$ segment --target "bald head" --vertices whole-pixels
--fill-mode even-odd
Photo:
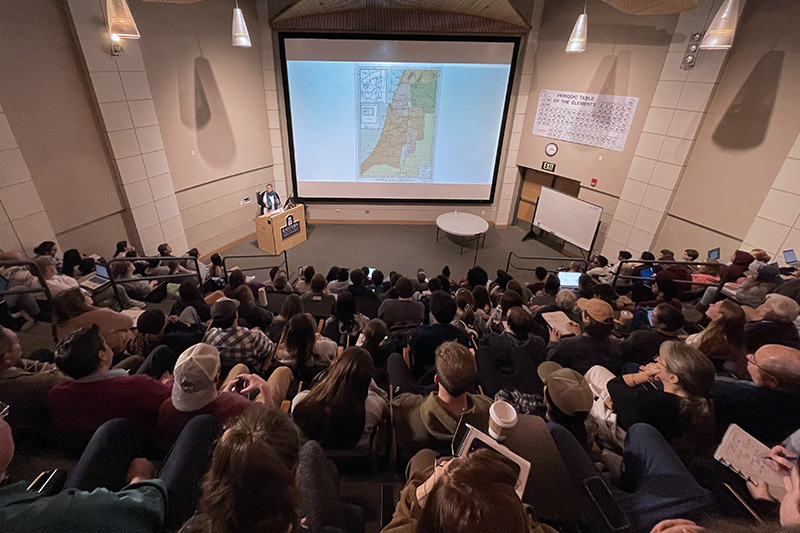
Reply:
[[[0,260],[18,261],[24,259],[23,255],[19,252],[15,251],[7,251],[0,254]]]
[[[794,394],[800,394],[800,350],[780,345],[764,345],[750,357],[748,368],[755,384],[783,392]]]

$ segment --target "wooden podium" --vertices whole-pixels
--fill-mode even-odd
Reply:
[[[258,248],[268,253],[276,255],[305,241],[307,237],[304,205],[301,204],[277,213],[273,212],[258,216],[255,221]]]

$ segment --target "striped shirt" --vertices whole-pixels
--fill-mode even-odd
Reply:
[[[240,327],[223,329],[213,327],[208,330],[203,341],[218,348],[222,367],[231,367],[239,363],[246,364],[255,370],[273,351],[273,343],[264,333],[259,330]]]

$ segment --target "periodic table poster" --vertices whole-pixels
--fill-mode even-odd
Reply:
[[[618,151],[623,151],[638,102],[637,97],[548,90],[541,90],[532,134],[545,137]]]

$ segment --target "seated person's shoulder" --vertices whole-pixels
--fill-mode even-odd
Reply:
[[[426,398],[425,396],[417,394],[411,393],[403,393],[394,397],[391,402],[392,406],[396,408],[402,408],[409,409],[422,404]]]
[[[491,405],[492,405],[493,401],[492,399],[482,394],[469,394],[468,398],[471,403],[473,408],[473,412],[477,412],[480,413],[484,412],[488,412]]]

